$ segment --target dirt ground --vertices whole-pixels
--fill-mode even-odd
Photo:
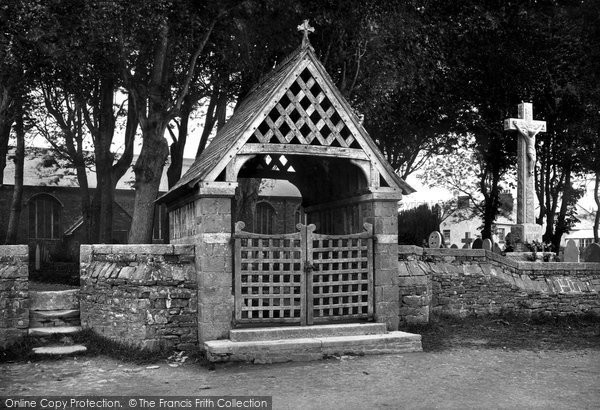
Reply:
[[[275,409],[459,408],[558,409],[600,409],[600,323],[554,323],[534,324],[522,321],[481,319],[473,321],[442,323],[422,329],[425,352],[396,355],[355,357],[345,356],[317,362],[263,365],[237,364],[218,365],[213,368],[192,360],[173,368],[164,360],[153,363],[133,364],[102,356],[84,356],[24,363],[0,363],[0,395],[189,395],[193,396],[224,395],[272,395]]]

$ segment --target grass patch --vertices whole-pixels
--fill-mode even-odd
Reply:
[[[27,336],[4,349],[0,349],[0,363],[15,362],[25,362],[34,360],[35,356],[32,351],[32,348],[37,346],[35,346],[33,338]]]
[[[33,353],[32,349],[39,346],[80,344],[87,347],[87,352],[77,353],[69,356],[85,357],[106,356],[127,363],[141,365],[153,363],[160,361],[165,361],[174,356],[175,349],[160,348],[157,352],[114,341],[100,335],[90,330],[85,330],[68,336],[60,335],[54,335],[42,337],[31,337],[27,336],[20,341],[3,350],[0,350],[0,362],[23,362],[61,359],[64,355],[37,355]],[[190,361],[204,363],[205,359],[199,351],[185,352]]]
[[[429,325],[407,326],[402,329],[409,332],[422,334],[423,351],[441,351],[456,348],[481,348],[517,350],[521,349],[534,350],[557,350],[600,349],[600,318],[591,316],[585,317],[533,318],[511,315],[459,318],[444,316],[433,317]]]
[[[131,344],[127,344],[111,340],[96,333],[88,329],[77,334],[78,343],[84,344],[88,349],[86,353],[87,356],[98,356],[102,355],[110,357],[120,361],[142,365],[151,363],[168,358],[174,350],[162,348],[158,351],[151,351],[147,349],[142,349]]]

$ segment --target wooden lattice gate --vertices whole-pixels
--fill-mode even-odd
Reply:
[[[271,235],[256,234],[242,231],[244,224],[238,221],[235,233],[234,273],[235,289],[235,314],[236,324],[271,324],[284,323],[305,325],[338,321],[367,320],[373,318],[373,231],[371,224],[365,224],[365,232],[345,235],[323,235],[314,233],[315,225],[298,225],[299,232],[289,234]]]

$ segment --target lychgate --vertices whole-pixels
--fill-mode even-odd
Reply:
[[[373,318],[373,248],[372,225],[365,223],[365,232],[356,234],[334,235],[315,234],[315,225],[297,225],[299,232],[279,235],[266,235],[243,232],[243,222],[237,222],[234,241],[235,325],[257,323],[265,324],[284,323],[307,325],[354,320],[368,320]]]
[[[289,323],[306,324],[372,320],[386,324],[389,330],[397,330],[399,309],[397,223],[398,202],[403,195],[415,191],[395,174],[319,61],[305,36],[303,44],[254,87],[190,169],[161,200],[168,206],[171,243],[195,243],[198,281],[198,322],[200,342],[225,338],[233,327]],[[305,218],[295,231],[277,235],[256,234],[249,226],[248,233],[232,217],[235,213],[234,194],[242,178],[269,178],[289,181],[300,190]]]

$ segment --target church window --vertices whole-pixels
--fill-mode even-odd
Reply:
[[[256,205],[255,230],[256,233],[267,234],[273,234],[274,230],[275,209],[267,202],[260,202]]]
[[[61,223],[62,205],[57,199],[50,195],[46,194],[40,194],[35,196],[30,200],[28,205],[29,209],[29,237],[33,239],[60,239],[61,235]]]

